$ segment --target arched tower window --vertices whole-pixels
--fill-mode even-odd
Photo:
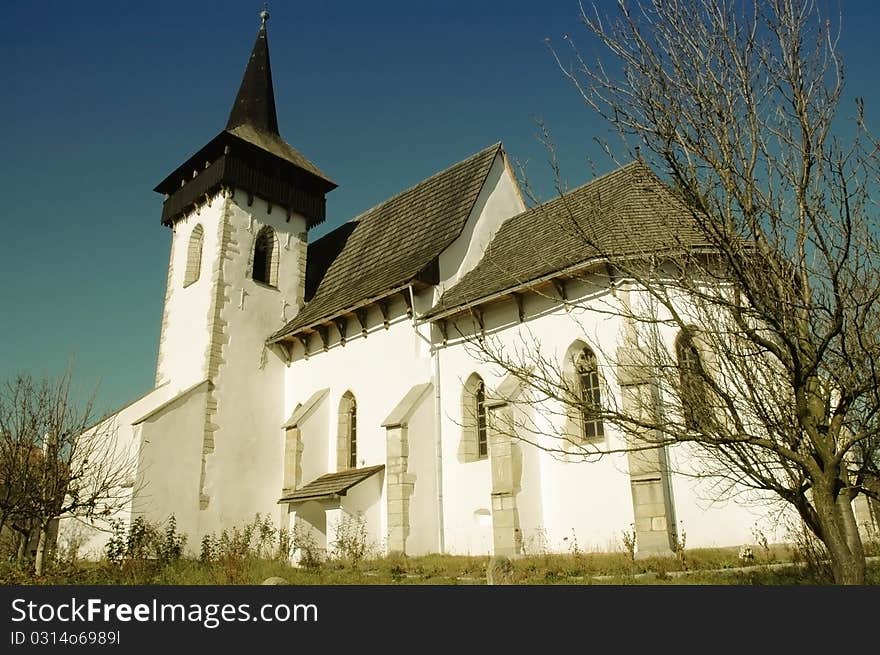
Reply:
[[[343,470],[357,467],[357,405],[354,395],[349,391],[344,394],[340,401],[338,419],[337,462],[337,470]]]
[[[601,440],[605,438],[604,425],[601,415],[602,401],[602,381],[599,370],[597,358],[593,350],[581,341],[577,341],[568,348],[563,370],[565,378],[563,387],[566,391],[566,422],[565,437],[571,441],[576,442]]]
[[[704,371],[699,351],[694,341],[694,331],[688,329],[680,332],[676,341],[676,353],[679,372],[680,396],[685,427],[690,430],[699,430],[703,419],[707,418],[709,410]]]
[[[488,457],[488,438],[486,396],[484,380],[475,372],[465,382],[462,392],[462,438],[459,451],[460,459],[465,462],[473,461]]]
[[[187,259],[184,280],[184,287],[188,286],[198,280],[200,276],[201,261],[202,257],[204,235],[204,231],[201,224],[197,224],[193,229],[190,236],[187,252]]]
[[[253,257],[253,271],[252,276],[254,280],[271,286],[277,286],[278,280],[278,264],[279,252],[277,236],[271,227],[265,226],[259,232],[255,241]]]

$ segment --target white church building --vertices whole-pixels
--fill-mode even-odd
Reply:
[[[711,502],[711,490],[674,471],[675,452],[660,451],[636,461],[622,453],[585,460],[510,437],[499,425],[514,425],[521,385],[473,351],[475,330],[513,348],[527,335],[536,337],[544,356],[561,362],[587,362],[589,374],[578,378],[595,393],[600,375],[616,391],[640,382],[619,377],[601,353],[617,348],[626,331],[618,318],[589,308],[619,290],[604,276],[589,277],[600,265],[573,236],[559,229],[560,212],[610,231],[626,231],[660,247],[677,205],[669,192],[642,162],[631,163],[539,207],[527,207],[502,144],[487,146],[314,240],[309,232],[325,220],[325,196],[338,185],[282,138],[278,130],[264,17],[226,127],[155,187],[164,197],[161,222],[172,234],[154,390],[111,416],[120,442],[137,461],[130,506],[124,515],[162,522],[172,514],[194,550],[204,535],[243,525],[267,513],[283,526],[303,525],[327,548],[346,517],[360,517],[376,545],[386,552],[512,555],[537,549],[566,552],[576,543],[581,550],[619,547],[622,532],[634,531],[639,555],[670,554],[684,529],[688,547],[736,545],[755,541],[751,530],[763,516],[744,504]],[[546,434],[571,433],[574,445],[617,439],[610,426],[557,409],[532,416]]]

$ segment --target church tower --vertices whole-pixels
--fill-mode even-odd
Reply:
[[[274,446],[280,435],[284,364],[266,348],[266,338],[293,317],[303,303],[306,261],[307,230],[325,219],[325,194],[337,187],[323,172],[279,136],[267,36],[268,12],[262,11],[258,34],[225,128],[154,188],[165,196],[161,221],[173,232],[156,375],[156,385],[169,384],[175,392],[206,383],[209,389],[200,434],[179,437],[201,439],[201,470],[192,475],[199,480],[199,533],[211,532],[219,525],[234,525],[252,519],[254,512],[273,504],[282,482],[269,473],[280,469]]]

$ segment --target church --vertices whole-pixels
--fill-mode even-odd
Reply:
[[[487,335],[513,349],[527,337],[599,401],[604,389],[639,383],[619,377],[604,355],[627,335],[621,320],[590,308],[622,291],[598,271],[602,265],[571,233],[558,228],[563,214],[602,230],[638,234],[644,247],[661,249],[680,208],[664,184],[639,160],[539,206],[528,207],[501,142],[482,148],[314,240],[309,232],[325,220],[325,198],[338,184],[282,138],[277,122],[265,14],[225,128],[154,187],[164,198],[160,223],[172,233],[154,389],[105,420],[116,429],[118,447],[137,464],[128,508],[116,518],[164,522],[171,514],[195,551],[203,536],[250,523],[256,514],[270,515],[278,526],[306,530],[321,548],[329,549],[344,522],[357,518],[381,552],[518,555],[522,553],[620,549],[622,533],[634,535],[638,556],[671,554],[686,536],[688,547],[737,545],[754,541],[753,530],[761,515],[745,505],[713,502],[711,490],[673,470],[676,453],[656,451],[635,461],[624,452],[592,458],[576,457],[577,446],[615,440],[614,430],[591,417],[561,407],[532,408],[531,420],[546,434],[565,434],[574,451],[561,453],[513,434],[523,385],[475,351],[475,337]],[[104,536],[96,532],[90,545],[99,550]]]

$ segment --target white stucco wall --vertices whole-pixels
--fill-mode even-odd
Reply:
[[[409,454],[408,473],[415,476],[415,483],[410,501],[409,512],[410,531],[406,544],[406,553],[414,555],[438,552],[438,509],[436,474],[436,446],[435,395],[433,387],[431,392],[425,395],[411,416],[407,428],[408,450]]]
[[[439,258],[440,281],[435,290],[434,301],[438,300],[446,288],[452,286],[479,263],[484,251],[501,225],[508,219],[524,211],[525,205],[514,176],[503,153],[499,152],[492,164],[486,180],[477,198],[461,234],[441,254]]]
[[[566,461],[524,443],[522,447],[523,477],[517,500],[524,545],[533,549],[542,542],[551,550],[594,550],[622,548],[621,536],[634,521],[626,455],[606,455],[591,461]],[[622,331],[619,318],[586,307],[606,308],[614,299],[597,292],[598,287],[579,282],[568,282],[566,292],[573,305],[568,311],[548,287],[524,298],[525,323],[518,324],[516,305],[510,300],[485,307],[483,318],[487,337],[506,352],[525,351],[524,361],[537,355],[562,364],[567,349],[576,339],[584,342],[596,352],[604,376],[612,383],[612,392],[617,394],[614,369],[607,356],[613,356]],[[482,508],[489,508],[490,472],[488,459],[462,464],[456,456],[461,435],[461,388],[473,371],[481,375],[490,389],[501,383],[501,374],[461,344],[452,340],[441,352],[442,412],[445,514],[447,549],[453,552],[479,552],[487,534],[475,518]],[[712,480],[697,481],[684,475],[671,476],[677,528],[685,533],[687,547],[735,545],[754,541],[753,529],[757,523],[771,540],[782,536],[771,529],[766,506],[749,506],[740,498],[711,504],[707,499],[718,496]],[[538,432],[550,434],[560,431],[564,419],[561,406],[542,405],[543,416],[533,417]],[[678,447],[671,456],[673,470],[688,470],[693,461],[686,450]],[[606,424],[606,437],[610,444],[621,443],[618,435]],[[546,446],[559,445],[557,440],[545,439]],[[668,347],[673,348],[675,335],[670,333]],[[536,434],[530,432],[522,436],[534,441]]]
[[[626,461],[624,457],[607,457],[595,462],[562,462],[547,452],[521,442],[522,479],[517,501],[524,546],[534,549],[542,547],[564,552],[572,548],[576,539],[579,550],[607,549],[632,522],[632,510]],[[502,372],[482,361],[460,343],[451,340],[449,346],[441,351],[441,369],[443,408],[444,493],[446,500],[447,548],[452,552],[466,553],[485,552],[486,530],[477,528],[481,510],[490,509],[491,473],[489,460],[461,463],[456,456],[461,435],[461,390],[465,380],[474,372],[480,373],[489,389],[496,388],[503,379]],[[606,316],[575,310],[567,312],[554,299],[533,294],[524,299],[524,309],[528,319],[519,325],[514,302],[496,304],[486,308],[483,319],[487,335],[508,352],[533,346],[541,350],[527,350],[526,358],[538,352],[561,363],[570,344],[579,339],[592,346],[601,360],[601,349],[594,344],[616,343],[617,323]],[[533,419],[544,433],[559,433],[563,419],[560,408],[547,406],[545,416]],[[572,284],[568,291],[572,299],[589,289]],[[558,439],[547,438],[541,443],[550,447],[559,446]],[[521,434],[527,440],[535,440],[536,434]]]
[[[133,427],[141,442],[138,467],[137,494],[133,504],[133,516],[140,516],[150,523],[163,525],[173,513],[179,532],[188,535],[187,552],[198,554],[200,543],[192,537],[198,533],[199,511],[199,485],[205,408],[209,385],[205,382],[171,402]]]
[[[168,385],[163,385],[153,390],[122,408],[96,425],[92,433],[109,435],[105,442],[107,446],[107,456],[113,458],[117,457],[130,463],[131,471],[130,485],[120,491],[124,495],[129,495],[132,491],[139,492],[143,485],[138,482],[138,460],[141,447],[140,434],[132,423],[170,398],[173,389]],[[109,521],[121,521],[126,525],[131,521],[132,512],[130,500],[124,507],[108,516],[90,521],[70,517],[62,518],[59,527],[59,542],[63,544],[76,535],[81,541],[80,557],[96,559],[104,554],[104,547],[110,535],[109,528]]]
[[[356,321],[349,321],[346,345],[341,345],[335,328],[330,331],[330,346],[326,352],[322,350],[319,338],[314,334],[309,341],[311,355],[305,359],[300,346],[295,346],[293,361],[286,370],[284,387],[286,415],[318,389],[327,388],[331,389],[322,404],[326,409],[326,419],[321,419],[317,412],[303,424],[303,484],[307,483],[322,474],[337,471],[337,420],[340,401],[347,391],[353,394],[357,404],[357,451],[358,467],[386,464],[386,429],[381,425],[389,413],[413,386],[433,380],[429,346],[413,328],[412,320],[405,315],[406,305],[401,297],[396,296],[389,306],[389,329],[384,328],[380,311],[372,307],[368,313],[368,336],[364,338]],[[433,444],[433,426],[420,409],[415,417],[420,439]],[[430,472],[430,451],[423,450],[420,443],[416,465]],[[378,534],[385,535],[387,509],[383,498],[378,510],[380,519]],[[325,455],[323,470],[317,470],[320,457]],[[416,486],[421,500],[422,491],[417,481]],[[280,492],[280,480],[276,493]]]
[[[301,472],[302,478],[299,482],[299,487],[329,472],[328,465],[330,458],[330,452],[336,448],[335,443],[328,436],[332,427],[335,431],[335,409],[331,411],[328,393],[300,425],[300,437],[303,448],[301,458]]]
[[[247,193],[239,191],[225,201],[226,238],[222,301],[216,309],[213,338],[220,351],[217,369],[208,371],[214,384],[213,400],[217,411],[207,418],[217,428],[213,433],[213,451],[206,455],[202,500],[208,503],[200,512],[199,533],[203,534],[249,523],[257,513],[278,517],[277,501],[281,492],[285,436],[281,426],[288,416],[282,403],[285,365],[278,355],[265,346],[266,339],[295,315],[301,292],[306,221],[301,215],[292,215],[255,197],[249,206]],[[279,245],[278,288],[254,281],[251,276],[254,242],[261,228],[267,225],[275,230]]]
[[[223,213],[227,200],[218,194],[207,204],[177,221],[173,228],[170,261],[171,271],[167,281],[166,298],[161,330],[157,368],[157,384],[169,383],[175,391],[184,389],[206,378],[207,354],[210,339],[208,319],[214,286],[213,272],[218,256]],[[200,224],[203,230],[203,245],[199,279],[184,287],[189,242],[192,232]]]

